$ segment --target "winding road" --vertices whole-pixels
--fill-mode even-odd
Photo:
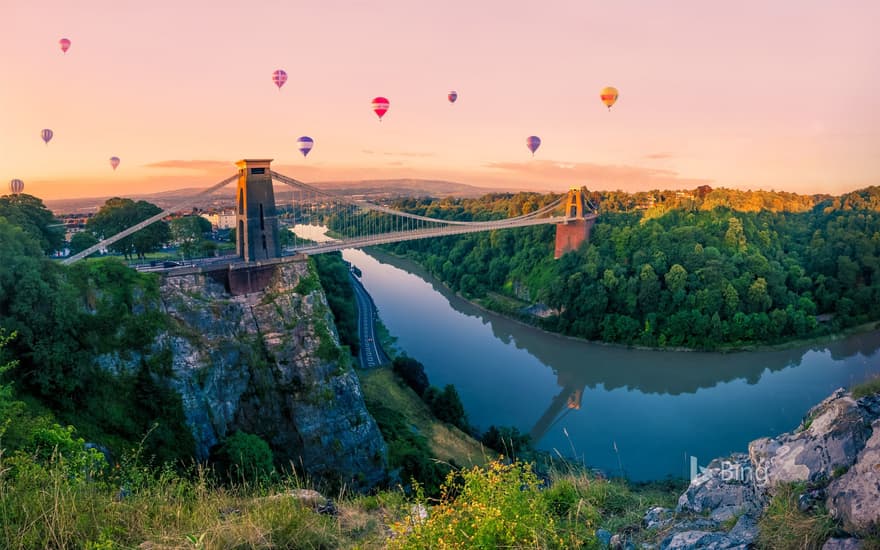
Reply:
[[[359,280],[354,274],[350,273],[358,310],[358,334],[360,342],[359,360],[362,368],[373,368],[392,362],[378,341],[375,329],[376,312],[374,303]]]

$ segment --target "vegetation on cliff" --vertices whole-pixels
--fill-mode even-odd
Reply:
[[[557,260],[553,260],[554,230],[551,225],[398,243],[387,247],[395,253],[413,258],[456,291],[506,313],[516,312],[545,328],[581,338],[635,345],[708,349],[780,342],[836,332],[880,319],[880,188],[870,188],[835,198],[768,192],[749,192],[703,188],[688,192],[592,193],[602,212],[593,228],[589,243]],[[477,220],[515,215],[534,210],[556,197],[522,193],[514,195],[492,195],[479,199],[406,199],[395,206],[433,217]],[[539,320],[521,312],[532,303],[544,303],[553,314]]]

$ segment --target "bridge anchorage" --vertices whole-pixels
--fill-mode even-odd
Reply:
[[[190,207],[199,199],[237,180],[235,200],[237,256],[201,260],[192,267],[171,269],[170,275],[227,270],[226,280],[227,288],[238,287],[246,292],[253,291],[268,281],[277,264],[301,259],[309,255],[411,240],[545,224],[556,224],[555,258],[576,249],[589,240],[591,228],[597,216],[597,208],[586,196],[584,188],[572,188],[565,196],[532,212],[518,216],[499,220],[471,222],[439,219],[397,210],[362,199],[320,189],[271,170],[271,159],[246,159],[236,162],[238,173],[161,212],[62,261],[66,264],[76,262],[153,223]],[[317,223],[331,228],[333,236],[322,242],[307,241],[295,236],[292,245],[282,246],[280,227],[282,220],[288,225]],[[280,195],[290,199],[286,202],[278,200],[272,183],[287,185],[291,190]]]

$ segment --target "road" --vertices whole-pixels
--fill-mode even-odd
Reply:
[[[354,274],[350,274],[355,295],[358,312],[358,332],[360,344],[359,360],[362,368],[374,368],[391,362],[386,354],[378,341],[375,329],[376,310],[371,298],[361,283]]]

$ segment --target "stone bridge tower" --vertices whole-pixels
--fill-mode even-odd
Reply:
[[[239,169],[239,176],[236,195],[236,228],[237,250],[240,257],[248,262],[281,257],[278,224],[270,168],[271,159],[246,159],[235,162]]]
[[[583,188],[573,188],[569,190],[565,205],[565,211],[564,216],[569,220],[556,226],[555,251],[554,257],[558,260],[565,252],[576,250],[585,242],[589,240],[591,228],[597,216],[587,205],[587,200]]]

